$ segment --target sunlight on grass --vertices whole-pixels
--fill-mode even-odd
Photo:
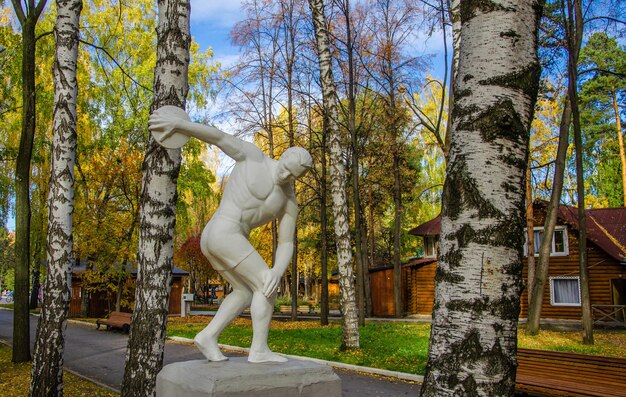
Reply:
[[[571,352],[622,358],[626,358],[626,331],[622,330],[594,330],[594,345],[582,345],[582,331],[565,331],[549,329],[544,329],[536,336],[532,336],[527,333],[525,326],[521,326],[518,333],[518,342],[520,347],[544,350]]]
[[[304,321],[294,322],[272,321],[269,338],[270,348],[278,352],[352,364],[419,374],[424,372],[428,346],[429,324],[397,324],[373,323],[361,329],[361,349],[354,351],[341,350],[341,325],[333,322],[329,326],[321,327],[317,321]],[[251,320],[238,318],[222,333],[219,342],[225,344],[246,347],[250,345],[252,335]],[[168,334],[192,338],[207,324],[211,317],[171,318],[168,324]]]
[[[0,388],[2,396],[27,396],[29,391],[30,380],[31,362],[16,364],[11,362],[12,349],[4,344],[0,343]],[[119,396],[117,394],[78,377],[70,373],[65,372],[63,377],[64,381],[64,395],[70,397],[86,396],[93,397],[108,397]]]
[[[341,326],[338,322],[322,327],[318,321],[278,321],[272,320],[269,338],[269,347],[280,353],[312,357],[332,361],[423,375],[426,366],[430,328],[429,323],[371,322],[360,329],[361,349],[354,351],[345,351],[340,348],[341,338]],[[573,352],[626,358],[626,330],[595,330],[596,346],[586,346],[581,344],[582,336],[581,331],[543,330],[538,337],[532,337],[526,334],[524,325],[519,330],[519,346],[527,348]],[[225,344],[249,348],[252,336],[251,319],[237,318],[221,335],[219,342]],[[170,318],[167,329],[168,335],[192,338],[213,318],[208,316],[192,316],[183,318]]]

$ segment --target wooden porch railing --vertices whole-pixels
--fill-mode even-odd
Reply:
[[[626,323],[626,305],[592,305],[592,312],[594,319],[594,323],[597,323],[599,321],[610,321],[622,323]]]

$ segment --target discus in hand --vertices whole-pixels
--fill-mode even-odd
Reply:
[[[178,119],[186,121],[191,121],[187,113],[182,109],[175,106],[166,105],[158,109],[151,115],[149,124],[150,126],[150,131],[158,144],[168,149],[177,149],[183,146],[189,140],[189,136],[178,132],[174,131],[173,126]]]

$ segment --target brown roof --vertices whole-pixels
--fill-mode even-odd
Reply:
[[[410,260],[410,261],[403,265],[403,267],[414,267],[429,264],[436,261],[438,259],[436,258],[429,257],[427,258],[415,258]]]
[[[586,219],[587,239],[592,241],[601,248],[609,255],[615,259],[622,262],[626,262],[626,207],[621,207],[617,208],[591,209],[586,210]],[[578,209],[575,207],[561,205],[559,209],[559,218],[578,231]]]
[[[610,256],[618,261],[626,263],[626,207],[618,207],[620,208],[588,209],[586,212],[586,217],[587,239],[593,242],[602,249]],[[441,229],[441,214],[437,217],[409,231],[409,234],[420,236],[434,236],[439,234]],[[572,206],[560,205],[558,218],[576,230],[578,230],[578,209]],[[542,200],[535,200],[535,207],[546,207],[548,203]]]
[[[436,258],[430,257],[428,258],[411,258],[408,262],[401,265],[402,268],[408,267],[412,267],[424,265],[434,262],[438,259]],[[369,273],[374,273],[380,271],[395,269],[393,265],[382,265],[372,268],[368,269]]]
[[[433,219],[418,226],[410,230],[408,233],[413,235],[420,236],[436,236],[440,234],[441,226],[441,215],[439,215]]]

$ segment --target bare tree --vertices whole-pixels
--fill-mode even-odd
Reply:
[[[143,166],[143,176],[140,214],[140,236],[139,240],[137,288],[122,389],[122,396],[151,396],[155,395],[156,377],[162,367],[173,260],[173,245],[177,195],[176,188],[181,162],[181,149],[163,149],[150,135]],[[151,108],[152,112],[165,104],[185,108],[188,90],[188,71],[191,39],[190,30],[190,0],[158,0],[157,55],[154,82],[154,100]]]
[[[427,369],[421,396],[482,395],[504,396],[513,394],[515,383],[517,328],[522,277],[524,213],[524,187],[529,131],[537,93],[540,68],[537,56],[537,34],[543,2],[535,0],[521,0],[502,3],[463,3],[461,7],[461,43],[458,69],[454,84],[455,99],[452,120],[452,135],[443,200],[439,263],[436,275],[435,299]]]
[[[274,108],[277,100],[276,87],[277,73],[281,67],[278,63],[280,47],[279,39],[280,27],[277,17],[278,12],[275,3],[258,0],[248,0],[243,3],[242,8],[245,13],[245,18],[236,24],[231,33],[233,43],[242,49],[241,58],[232,72],[233,76],[230,80],[232,90],[237,94],[232,97],[240,100],[231,102],[233,114],[239,119],[245,132],[251,132],[264,138],[267,143],[267,154],[272,158],[276,157],[275,121]],[[277,247],[277,223],[275,219],[271,224],[272,242],[272,264]],[[251,89],[252,84],[256,84],[257,88]],[[286,292],[288,288],[280,288]]]

